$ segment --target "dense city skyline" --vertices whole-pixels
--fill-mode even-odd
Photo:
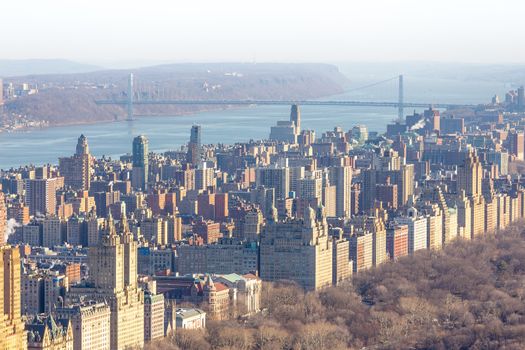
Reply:
[[[0,264],[6,296],[2,302],[5,321],[0,325],[7,336],[0,345],[7,349],[47,349],[43,340],[50,336],[56,346],[77,349],[123,349],[170,342],[184,349],[198,349],[183,342],[183,334],[204,337],[209,319],[222,326],[228,321],[275,317],[261,312],[265,306],[279,298],[264,299],[262,294],[285,283],[313,296],[328,290],[348,291],[367,272],[430,252],[454,249],[455,245],[504,233],[525,218],[525,183],[520,175],[525,159],[525,136],[522,122],[525,111],[525,88],[509,90],[502,99],[494,95],[489,103],[472,106],[460,105],[441,111],[430,107],[419,113],[415,111],[386,125],[386,132],[377,132],[360,123],[347,130],[337,126],[318,133],[303,123],[300,105],[291,105],[289,115],[268,128],[266,138],[247,142],[208,144],[202,141],[202,126],[194,124],[186,132],[186,147],[166,152],[151,152],[147,135],[132,135],[128,153],[114,159],[93,157],[89,138],[79,134],[76,145],[57,160],[58,165],[30,166],[0,170],[0,249],[4,263]]]
[[[237,0],[188,2],[122,0],[81,2],[28,0],[7,2],[1,11],[0,62],[0,350],[160,350],[525,349],[525,54],[521,27],[524,4],[514,0],[498,3],[477,0],[428,2],[415,0],[341,1],[269,1],[256,3]]]

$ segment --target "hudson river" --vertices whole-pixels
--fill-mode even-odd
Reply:
[[[106,156],[116,157],[131,152],[132,138],[142,133],[148,137],[150,151],[162,151],[178,149],[188,142],[191,124],[200,124],[202,128],[202,143],[231,143],[268,138],[270,127],[280,120],[288,120],[290,107],[285,106],[260,106],[251,108],[224,110],[172,117],[139,117],[133,122],[118,122],[48,128],[15,133],[0,133],[0,168],[4,169],[32,163],[38,165],[49,163],[54,164],[58,163],[58,157],[74,154],[77,137],[82,133],[87,136],[91,152],[97,157]],[[345,131],[358,124],[364,124],[372,131],[385,132],[387,124],[397,118],[397,110],[390,108],[315,106],[301,106],[302,128],[315,130],[318,137],[323,131],[331,130],[336,126],[342,127]],[[490,101],[493,94],[503,95],[507,88],[504,84],[476,82],[459,82],[446,80],[420,81],[408,80],[405,76],[405,101],[418,102],[478,103]],[[372,100],[395,100],[395,96],[374,95],[354,92],[330,98]],[[405,114],[410,114],[413,110],[405,109]]]

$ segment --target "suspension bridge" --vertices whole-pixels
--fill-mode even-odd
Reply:
[[[134,105],[220,105],[237,106],[260,105],[290,105],[295,104],[299,105],[324,106],[370,107],[379,107],[396,108],[400,119],[404,118],[404,108],[425,108],[430,106],[440,109],[448,109],[460,107],[474,107],[474,105],[465,104],[443,103],[406,102],[404,99],[404,77],[401,75],[355,88],[348,91],[357,91],[369,88],[392,81],[397,80],[397,101],[332,100],[293,100],[289,99],[279,100],[241,99],[176,99],[166,98],[166,92],[162,93],[156,92],[156,98],[151,98],[151,93],[138,92],[135,89],[135,83],[133,73],[128,76],[127,90],[124,98],[97,100],[94,102],[99,105],[121,105],[127,107],[127,120],[133,120],[134,110]]]

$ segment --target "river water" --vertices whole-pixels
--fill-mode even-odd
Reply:
[[[60,156],[68,156],[74,153],[77,138],[81,134],[86,134],[92,154],[98,157],[103,155],[115,157],[131,152],[132,138],[142,133],[148,137],[151,151],[161,151],[178,149],[189,140],[190,127],[194,124],[200,124],[202,128],[202,143],[231,143],[268,138],[270,127],[280,120],[288,119],[290,107],[284,106],[259,106],[247,108],[206,112],[183,116],[139,117],[132,122],[118,122],[57,127],[13,133],[0,133],[0,168],[4,169],[29,164],[56,164]],[[502,95],[508,87],[498,83],[473,81],[463,82],[448,80],[409,79],[405,78],[405,101],[417,102],[479,103],[489,101],[492,95],[496,93]],[[301,106],[302,129],[314,129],[317,135],[338,125],[346,131],[356,124],[364,124],[372,131],[384,132],[387,124],[397,117],[397,110],[390,108],[323,106]],[[352,92],[330,98],[330,99],[395,100],[391,93],[387,96],[379,92]]]

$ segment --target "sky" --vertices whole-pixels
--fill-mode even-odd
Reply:
[[[142,0],[17,0],[3,1],[0,13],[0,59],[64,58],[86,63],[135,62],[153,63],[170,62],[214,62],[225,61],[248,62],[358,62],[421,61],[484,63],[521,63],[525,61],[525,50],[522,15],[525,10],[525,0],[488,1],[484,0],[322,0],[263,0]]]

